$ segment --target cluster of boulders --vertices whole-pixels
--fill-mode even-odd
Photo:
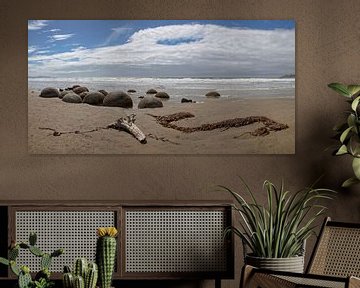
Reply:
[[[50,87],[44,88],[41,92],[39,96],[45,98],[59,98],[68,103],[84,103],[92,105],[114,107],[133,108],[133,101],[129,94],[136,93],[136,90],[130,88],[127,92],[120,91],[108,92],[104,90],[95,91],[91,91],[86,87],[78,85],[76,85],[63,89],[58,89]],[[161,100],[169,99],[171,97],[165,92],[161,91],[159,92],[154,89],[150,89],[146,92],[146,96],[140,96],[141,99],[138,105],[138,109],[163,107],[163,103]],[[212,91],[206,94],[207,97],[219,97],[220,95],[218,92]],[[197,103],[190,99],[182,98],[180,103]]]

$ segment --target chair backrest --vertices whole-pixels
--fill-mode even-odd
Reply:
[[[353,276],[360,277],[360,223],[353,223],[333,222],[330,218],[326,218],[322,228],[312,256],[307,269],[307,273],[322,275],[337,276]]]

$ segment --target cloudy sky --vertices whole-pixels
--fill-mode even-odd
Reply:
[[[179,20],[43,20],[28,20],[28,65],[29,77],[97,77],[101,76],[118,77],[277,77],[282,75],[295,73],[295,21],[279,20],[269,20],[265,21],[255,20],[209,20],[203,21]]]

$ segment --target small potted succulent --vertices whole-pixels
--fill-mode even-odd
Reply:
[[[34,233],[30,233],[29,239],[29,243],[21,242],[18,243],[14,242],[11,245],[8,252],[8,259],[0,257],[0,263],[5,265],[10,266],[11,271],[18,277],[18,288],[49,288],[54,286],[54,282],[50,281],[50,267],[53,258],[62,255],[64,251],[63,249],[58,249],[50,253],[45,253],[36,245],[37,241],[37,235]],[[28,250],[32,254],[40,258],[40,264],[41,270],[36,274],[33,280],[30,273],[31,272],[29,267],[25,265],[19,266],[16,260],[19,255],[20,249]]]
[[[340,156],[341,155],[350,155],[352,158],[352,167],[354,176],[350,178],[343,182],[342,187],[348,187],[354,184],[360,183],[360,108],[359,104],[360,100],[360,85],[346,85],[339,83],[332,83],[327,86],[332,89],[341,95],[345,97],[350,106],[347,117],[346,122],[340,124],[334,127],[334,131],[337,133],[336,137],[339,141],[339,144],[337,148],[334,152],[334,155]]]
[[[267,196],[267,201],[266,205],[260,204],[249,187],[242,179],[246,193],[252,201],[247,201],[242,195],[224,186],[220,186],[221,189],[226,191],[234,197],[236,203],[233,207],[240,217],[239,226],[228,227],[225,232],[232,233],[241,238],[244,246],[244,253],[245,263],[256,267],[268,269],[302,273],[304,266],[304,250],[305,242],[314,232],[316,220],[324,213],[326,207],[318,204],[318,200],[327,199],[331,199],[334,191],[326,189],[305,188],[295,193],[285,190],[283,184],[278,188],[268,180],[264,181],[264,186]]]

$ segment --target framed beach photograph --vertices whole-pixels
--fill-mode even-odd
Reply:
[[[28,152],[34,154],[288,154],[295,154],[295,22],[291,20],[28,20]]]

